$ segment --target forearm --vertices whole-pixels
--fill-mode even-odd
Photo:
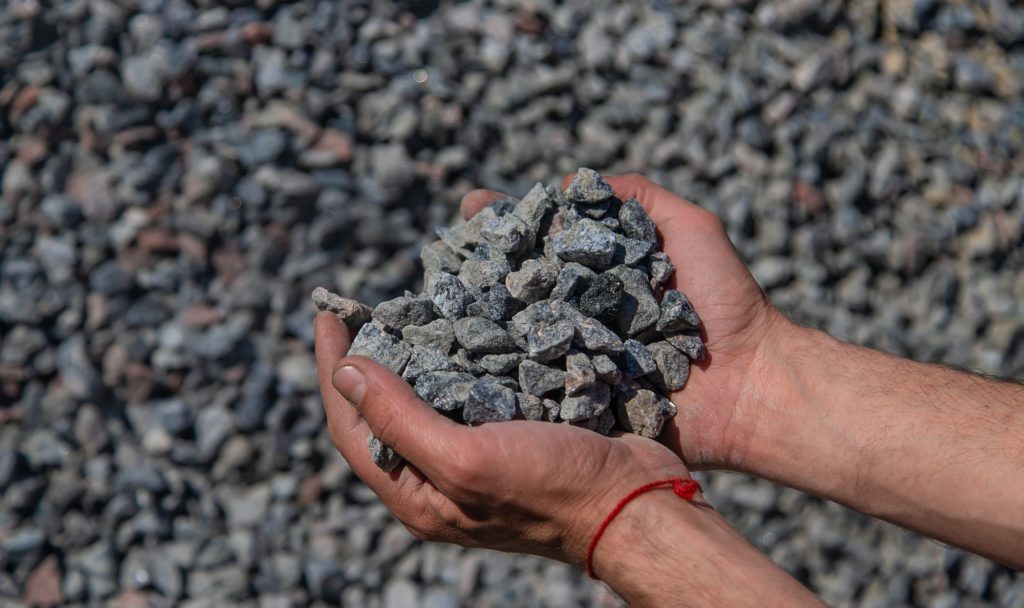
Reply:
[[[614,521],[600,541],[594,555],[594,572],[633,606],[774,606],[819,605],[818,600],[794,579],[761,554],[709,507],[683,502],[670,492],[655,491],[633,500]]]
[[[764,355],[749,384],[761,411],[753,416],[749,443],[742,469],[839,502],[850,507],[1015,566],[1024,566],[1024,387],[936,366],[918,363],[840,342],[816,330],[793,328]]]

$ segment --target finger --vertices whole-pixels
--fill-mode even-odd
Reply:
[[[370,429],[360,417],[357,411],[332,385],[331,375],[337,364],[345,357],[350,345],[349,331],[332,313],[320,312],[315,319],[315,346],[319,384],[324,403],[329,433],[336,447],[358,476],[387,503],[396,499],[402,488],[413,487],[421,482],[413,471],[404,467],[388,473],[380,469],[371,458],[367,443]]]
[[[508,198],[507,195],[495,191],[483,189],[477,189],[469,192],[462,198],[460,207],[463,217],[467,219],[471,218],[484,208],[496,201],[504,198]]]
[[[357,409],[375,435],[422,471],[429,478],[435,482],[447,480],[451,471],[449,464],[458,460],[458,455],[470,451],[476,440],[469,428],[459,425],[440,414],[420,399],[407,382],[385,367],[365,357],[349,357],[342,360],[334,373],[333,384]]]

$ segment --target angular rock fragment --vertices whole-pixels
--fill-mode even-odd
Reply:
[[[626,389],[618,394],[616,400],[616,410],[619,422],[626,431],[650,438],[656,438],[660,433],[666,420],[676,414],[676,406],[666,399],[647,389]]]
[[[586,204],[598,203],[614,196],[614,191],[599,173],[593,170],[581,167],[574,178],[565,191],[565,197],[572,202]]]
[[[529,304],[547,298],[555,284],[559,274],[559,268],[553,263],[544,259],[527,259],[517,271],[509,273],[505,279],[505,284],[510,295],[517,300]]]
[[[502,375],[507,373],[514,369],[524,360],[525,356],[521,353],[514,353],[496,354],[490,354],[479,357],[478,364],[490,374],[498,375]]]
[[[688,379],[690,363],[689,358],[667,342],[663,341],[647,345],[648,350],[654,358],[658,369],[647,376],[663,391],[674,391],[683,387]]]
[[[483,226],[480,233],[482,240],[503,253],[510,254],[519,251],[530,238],[531,230],[529,225],[517,216],[513,214],[506,214],[489,219]]]
[[[552,207],[553,204],[545,189],[542,184],[538,183],[516,204],[512,213],[528,225],[535,236],[540,231],[545,217]]]
[[[564,388],[566,372],[531,360],[524,360],[519,367],[518,375],[520,387],[524,392],[542,398],[545,394]]]
[[[424,325],[407,325],[402,330],[403,340],[411,345],[432,348],[446,353],[450,352],[455,336],[452,322],[446,319],[437,319]]]
[[[558,402],[551,399],[543,399],[542,404],[544,408],[543,420],[547,422],[560,422],[560,405]]]
[[[467,424],[474,425],[511,420],[515,417],[517,409],[516,394],[512,389],[499,384],[482,380],[472,383],[463,412],[463,418]]]
[[[575,395],[581,393],[596,382],[596,378],[595,369],[589,358],[585,353],[576,352],[568,354],[566,358],[565,391],[566,395]]]
[[[473,300],[465,286],[459,278],[447,272],[439,272],[430,286],[430,297],[438,312],[447,319],[454,321],[465,316],[466,307]]]
[[[664,340],[670,344],[693,360],[698,362],[703,361],[707,354],[706,348],[702,340],[699,335],[691,334],[666,335]]]
[[[503,283],[497,283],[492,285],[488,293],[484,306],[485,314],[493,321],[505,321],[509,320],[518,312],[523,308],[523,303],[512,296],[508,288]]]
[[[699,328],[701,323],[699,318],[684,294],[675,290],[668,290],[664,294],[660,307],[660,314],[657,324],[657,329],[662,332],[695,329]]]
[[[542,399],[536,396],[524,393],[516,393],[517,404],[520,415],[527,420],[539,421],[543,420],[545,412],[544,403]]]
[[[367,442],[371,458],[376,465],[382,470],[386,472],[390,472],[396,468],[403,460],[393,449],[385,445],[371,433],[367,438]]]
[[[425,372],[416,381],[414,389],[418,396],[433,407],[441,411],[449,412],[462,408],[468,399],[471,386],[477,380],[472,374],[454,371]]]
[[[650,255],[651,265],[651,276],[654,281],[659,284],[665,284],[675,271],[675,268],[665,252],[656,251]]]
[[[594,269],[605,269],[611,265],[616,249],[615,233],[596,221],[587,218],[583,218],[575,222],[570,228],[555,235],[552,240],[552,245],[555,253],[558,257],[567,262],[576,262]]]
[[[459,371],[459,367],[446,353],[434,348],[421,346],[412,346],[412,354],[401,377],[409,381],[414,381],[424,373],[436,371]]]
[[[430,322],[433,318],[433,304],[429,299],[402,296],[379,304],[373,309],[372,318],[390,328],[400,330],[409,325],[420,326]]]
[[[569,300],[585,292],[593,279],[597,276],[594,271],[576,262],[569,262],[564,265],[560,271],[554,287],[550,294],[551,299]]]
[[[507,353],[515,350],[516,346],[508,332],[494,322],[482,317],[467,317],[456,320],[453,324],[456,339],[468,352],[484,354]]]
[[[624,288],[624,294],[618,317],[618,332],[631,336],[636,336],[657,323],[661,312],[660,306],[651,289],[649,279],[643,271],[638,269],[620,265],[608,270],[623,280]]]
[[[435,271],[453,273],[458,273],[464,260],[456,252],[443,241],[438,240],[423,247],[420,255],[420,259],[426,271]]]
[[[610,406],[610,388],[602,382],[596,382],[577,395],[565,397],[560,404],[560,416],[563,420],[572,422],[598,416]]]
[[[642,262],[655,247],[655,242],[635,239],[616,234],[616,252],[613,261],[617,263],[621,263],[631,266],[635,266]]]
[[[479,290],[483,290],[503,281],[511,270],[511,266],[504,254],[481,246],[472,256],[465,260],[458,275],[459,279],[468,287],[474,287]]]
[[[620,206],[618,218],[621,230],[628,238],[655,243],[657,239],[655,225],[639,202],[631,197]]]
[[[652,373],[657,370],[657,365],[653,356],[642,343],[633,339],[624,341],[623,364],[624,379],[629,380]]]
[[[623,342],[619,336],[596,320],[591,318],[585,318],[575,326],[574,343],[588,350],[609,354],[615,354],[623,351]]]
[[[618,385],[623,379],[623,375],[621,370],[611,358],[605,354],[598,354],[591,359],[591,362],[594,367],[596,378],[601,381],[613,386]]]
[[[319,310],[333,313],[350,328],[357,328],[369,321],[373,309],[356,301],[339,296],[322,287],[316,287],[312,293],[312,299],[315,305]]]
[[[571,323],[563,320],[549,325],[538,325],[531,328],[527,335],[528,355],[533,360],[544,362],[563,356],[568,350],[575,335],[575,329]]]
[[[410,347],[385,331],[384,327],[375,320],[362,326],[359,332],[353,340],[348,353],[352,356],[365,356],[401,375],[410,358],[412,352]]]
[[[591,281],[590,287],[581,295],[579,303],[579,309],[581,313],[610,325],[616,321],[622,301],[624,292],[624,284],[621,278],[610,272],[603,272]]]

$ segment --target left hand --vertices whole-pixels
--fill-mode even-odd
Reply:
[[[351,340],[347,329],[330,313],[319,313],[315,319],[316,351],[319,380],[332,441],[357,474],[382,500],[395,516],[419,539],[539,555],[574,564],[582,563],[589,542],[603,518],[633,488],[653,481],[690,475],[679,457],[654,440],[631,435],[610,438],[572,425],[516,420],[469,427],[452,422],[422,401],[405,381],[386,368],[364,357],[345,357]],[[391,473],[382,472],[370,459],[366,441],[370,431],[407,460]]]

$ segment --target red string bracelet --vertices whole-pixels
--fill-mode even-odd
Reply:
[[[622,499],[605,518],[594,535],[589,545],[585,560],[585,572],[592,579],[598,580],[593,571],[592,560],[595,549],[600,539],[612,521],[624,508],[627,504],[640,495],[652,490],[670,486],[675,494],[684,500],[692,500],[696,493],[702,491],[700,483],[693,479],[673,478],[647,484],[635,489]]]

